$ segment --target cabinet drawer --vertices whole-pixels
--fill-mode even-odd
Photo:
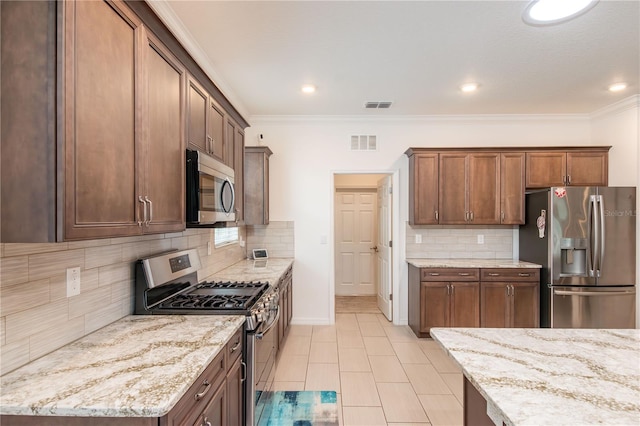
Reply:
[[[168,415],[168,425],[180,425],[193,424],[209,402],[212,396],[226,377],[225,349],[220,352],[178,402]]]
[[[421,281],[479,281],[479,270],[475,268],[421,268]]]
[[[515,268],[483,268],[481,271],[481,281],[507,282],[518,281],[540,281],[540,270],[536,268],[513,269]]]
[[[231,366],[241,355],[243,351],[243,328],[241,327],[230,339],[226,346],[227,354],[227,365]]]

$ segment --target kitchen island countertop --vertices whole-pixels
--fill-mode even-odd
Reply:
[[[431,328],[431,335],[461,367],[465,376],[487,402],[488,415],[496,424],[517,425],[581,425],[600,424],[640,425],[640,330],[548,329]]]
[[[245,321],[244,316],[210,315],[168,315],[148,316],[136,315],[125,317],[101,329],[1,377],[0,414],[13,415],[110,417],[163,417],[174,406]]]
[[[508,259],[440,259],[426,258],[409,258],[405,260],[410,264],[418,268],[541,268],[541,265],[524,261]]]

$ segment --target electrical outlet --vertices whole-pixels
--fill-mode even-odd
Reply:
[[[212,253],[212,246],[210,241],[208,242],[207,243],[207,255],[211,255]]]
[[[420,234],[415,234],[415,243],[417,244],[421,244],[422,242],[422,235]]]
[[[480,234],[481,235],[477,235],[477,244],[484,244],[484,235]]]
[[[66,270],[67,284],[67,297],[75,296],[80,294],[80,287],[81,283],[80,272],[80,267],[76,267],[74,268],[69,268]]]

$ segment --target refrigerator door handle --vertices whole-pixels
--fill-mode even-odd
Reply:
[[[597,229],[594,233],[594,227],[596,227],[595,208],[596,200],[595,195],[591,195],[589,199],[588,213],[587,240],[587,272],[589,277],[594,277],[595,263],[594,253],[597,252],[598,245],[597,244]]]
[[[601,275],[601,271],[604,260],[605,248],[605,237],[604,208],[603,195],[598,195],[597,200],[599,208],[598,213],[599,213],[598,222],[600,230],[598,243],[599,247],[598,256],[598,264],[596,270],[596,272],[598,279]]]
[[[554,290],[554,295],[567,296],[616,296],[628,294],[633,294],[636,292],[632,290],[626,291],[598,291],[600,292],[592,291],[586,291],[580,292],[576,291]]]

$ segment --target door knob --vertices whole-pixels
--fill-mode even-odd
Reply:
[[[376,252],[378,252],[378,250],[377,246],[375,246],[373,247],[369,248],[373,250]]]

